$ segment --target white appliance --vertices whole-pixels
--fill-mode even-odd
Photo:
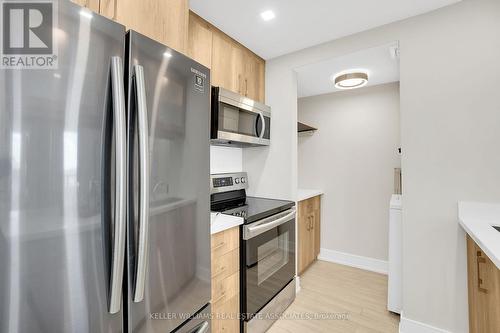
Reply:
[[[388,286],[388,310],[392,312],[400,314],[402,305],[402,195],[397,194],[393,194],[390,203],[389,237],[389,263]]]

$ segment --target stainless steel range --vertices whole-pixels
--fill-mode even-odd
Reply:
[[[241,327],[244,332],[265,332],[275,320],[291,303],[295,298],[295,203],[291,201],[252,197],[245,196],[248,185],[248,178],[246,173],[234,173],[232,174],[216,174],[211,176],[211,210],[229,215],[240,216],[244,218],[244,223],[241,227],[240,264],[240,311],[242,315]]]

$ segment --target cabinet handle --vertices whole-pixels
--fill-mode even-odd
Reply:
[[[309,231],[313,229],[314,229],[313,216],[311,215],[307,217],[307,229],[305,230]]]
[[[478,289],[479,291],[484,293],[488,293],[488,290],[485,288],[483,288],[484,282],[483,278],[481,276],[481,272],[480,265],[482,264],[486,264],[486,260],[483,256],[482,258],[482,252],[478,251],[477,252],[477,263],[478,283]]]
[[[245,96],[249,97],[248,96],[248,79],[245,79]]]

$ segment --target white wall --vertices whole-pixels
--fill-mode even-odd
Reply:
[[[249,195],[291,200],[295,199],[297,188],[297,134],[296,130],[297,116],[297,84],[296,73],[286,66],[281,67],[279,63],[275,64],[273,60],[266,62],[266,103],[272,107],[271,130],[271,143],[269,147],[244,148],[243,153],[243,167],[249,174],[249,188],[247,192]]]
[[[298,99],[298,120],[319,129],[312,136],[300,136],[298,140],[298,180],[299,188],[323,189],[324,193],[322,199],[321,248],[387,261],[388,257],[388,236],[389,202],[394,186],[394,168],[398,168],[402,165],[396,149],[400,146],[399,83],[391,83],[350,91],[333,93]]]
[[[297,94],[294,68],[397,40],[401,47],[400,77],[402,165],[404,171],[403,288],[404,317],[457,333],[468,332],[465,235],[457,222],[457,200],[500,201],[500,97],[498,80],[500,76],[500,44],[498,34],[500,30],[500,0],[465,0],[457,4],[420,16],[374,29],[268,61],[266,67],[266,89],[267,103],[272,107],[273,119],[272,135],[274,140],[270,150],[243,152],[243,167],[253,174],[263,173],[252,191],[263,195],[277,193],[294,197],[296,192],[297,167],[296,112]]]
[[[239,172],[243,171],[242,160],[242,149],[240,148],[229,147],[219,146],[211,146],[210,151],[210,169],[211,174],[222,173],[226,173]]]

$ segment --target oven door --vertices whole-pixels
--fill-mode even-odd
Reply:
[[[253,315],[257,313],[293,279],[295,274],[295,209],[291,209],[243,227],[244,251],[244,262],[242,262],[244,288],[243,311],[247,320],[251,319]]]
[[[268,107],[264,105],[220,88],[216,88],[215,97],[213,95],[212,134],[213,143],[249,145],[253,146],[270,144],[270,136],[271,116]]]

